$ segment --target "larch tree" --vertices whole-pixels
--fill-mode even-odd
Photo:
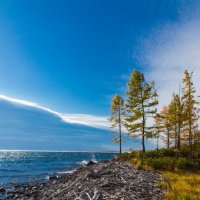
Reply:
[[[169,148],[171,144],[171,139],[172,135],[171,132],[172,128],[171,117],[169,110],[169,106],[163,106],[159,114],[156,118],[157,124],[159,121],[159,127],[158,127],[161,133],[163,133],[162,137],[161,137],[164,143],[166,144],[167,148]]]
[[[188,139],[187,139],[191,155],[192,155],[193,147],[193,143],[195,131],[196,130],[198,125],[197,122],[199,118],[199,110],[197,107],[198,102],[195,99],[195,94],[196,90],[195,89],[192,81],[192,77],[193,73],[192,72],[190,73],[186,70],[184,71],[183,86],[182,92],[183,94],[182,99],[183,103],[184,121],[183,126],[184,124],[184,130],[185,134]]]
[[[145,139],[151,137],[152,137],[152,131],[154,127],[153,125],[148,127],[147,122],[147,118],[150,117],[155,117],[155,116],[157,112],[156,105],[158,104],[157,95],[154,84],[154,80],[150,84],[144,79],[144,74],[136,70],[134,70],[131,75],[129,84],[128,85],[128,93],[127,91],[128,98],[126,103],[126,107],[127,115],[125,119],[126,122],[125,125],[129,133],[132,137],[141,137],[142,139],[142,148],[144,153],[145,151]]]
[[[198,154],[200,154],[200,131],[198,130],[197,129],[194,135],[193,142],[194,142],[193,146],[193,150]]]
[[[183,105],[181,100],[180,95],[176,94],[173,94],[172,100],[169,105],[169,116],[172,126],[172,130],[174,134],[174,146],[180,150],[181,144],[181,130],[183,122]]]
[[[111,116],[108,120],[112,122],[111,128],[113,129],[113,134],[114,132],[115,136],[113,140],[114,143],[119,143],[120,147],[119,152],[122,153],[122,140],[123,142],[122,135],[122,128],[125,111],[124,106],[124,101],[122,97],[117,94],[113,97],[112,101],[111,110]],[[117,131],[118,128],[118,133]]]
[[[157,142],[157,151],[159,148],[159,140],[160,138],[163,139],[164,128],[165,128],[162,123],[162,119],[159,113],[154,119],[155,124],[154,122],[153,138],[156,138]]]

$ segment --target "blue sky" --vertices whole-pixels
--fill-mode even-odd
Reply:
[[[182,76],[182,71],[186,68],[197,72],[194,78],[197,83],[200,60],[200,41],[199,37],[200,29],[200,19],[199,15],[200,7],[199,1],[187,0],[128,0],[124,1],[120,0],[76,0],[72,1],[64,0],[1,0],[0,5],[0,95],[4,96],[0,109],[2,113],[6,113],[5,102],[12,105],[14,119],[5,118],[8,124],[23,132],[28,129],[18,128],[19,124],[13,122],[17,116],[15,111],[16,101],[9,101],[9,98],[27,101],[21,107],[21,113],[26,113],[27,102],[36,102],[36,106],[31,107],[34,111],[40,109],[37,105],[49,108],[59,113],[67,115],[68,120],[65,124],[71,123],[75,126],[83,125],[82,129],[87,130],[90,122],[90,128],[96,128],[98,122],[105,126],[106,118],[109,114],[110,100],[115,93],[125,94],[126,86],[131,71],[136,68],[144,72],[148,80],[155,79],[159,93],[161,105],[169,101],[169,94],[177,90],[178,84]],[[94,141],[96,149],[101,149],[104,144],[109,146],[110,138],[109,131],[102,128],[102,134],[108,134],[109,143],[104,139]],[[4,148],[12,148],[15,140],[11,140],[5,136]],[[31,133],[33,126],[33,119],[29,118],[26,123]],[[1,133],[6,133],[8,129],[0,123]],[[36,141],[33,146],[27,145],[22,148],[36,148],[38,143]],[[42,125],[38,125],[38,132],[42,135]],[[19,134],[13,130],[13,138]],[[53,148],[57,148],[61,143],[57,142]],[[35,116],[41,117],[37,112],[33,112]],[[21,139],[27,139],[25,134]],[[21,148],[19,143],[15,148]],[[49,110],[42,110],[45,114]],[[63,150],[67,142],[62,145]],[[50,112],[53,118],[55,114]],[[59,123],[63,123],[63,117]]]

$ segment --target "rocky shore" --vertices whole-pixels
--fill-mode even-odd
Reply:
[[[112,200],[159,200],[164,199],[164,194],[162,190],[159,186],[159,183],[162,179],[161,175],[160,175],[148,170],[142,170],[134,169],[132,165],[125,163],[114,161],[104,161],[97,164],[91,161],[85,166],[81,166],[78,170],[71,174],[64,174],[60,177],[51,177],[47,182],[43,183],[39,183],[19,184],[14,186],[13,190],[5,190],[4,188],[0,188],[0,192],[3,196],[2,195],[2,199],[35,200]]]

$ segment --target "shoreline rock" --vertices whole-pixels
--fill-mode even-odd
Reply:
[[[132,165],[128,163],[124,163],[115,161],[105,161],[98,163],[90,162],[90,164],[79,168],[74,172],[70,174],[63,174],[57,178],[54,177],[44,183],[30,183],[23,185],[18,184],[13,191],[5,191],[6,195],[4,199],[37,200],[107,200],[133,200],[131,199],[140,200],[160,200],[164,198],[164,193],[160,187],[159,182],[163,179],[161,175],[149,170],[140,170],[134,169]]]

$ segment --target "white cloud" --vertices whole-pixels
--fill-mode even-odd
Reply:
[[[140,63],[149,67],[147,71],[146,75],[149,80],[155,80],[159,95],[160,105],[167,104],[170,100],[173,92],[179,92],[179,83],[182,83],[183,71],[187,69],[194,72],[193,79],[195,87],[197,91],[197,95],[200,95],[200,86],[199,82],[200,78],[200,17],[196,15],[192,17],[182,16],[178,22],[163,25],[155,28],[148,38],[143,39],[141,49],[145,49],[144,50],[139,58]]]
[[[91,126],[99,128],[107,128],[105,129],[109,128],[110,124],[109,126],[109,121],[106,119],[109,117],[99,116],[90,115],[82,114],[61,114],[61,119],[62,117],[63,121],[71,123],[76,123],[84,125]]]
[[[109,127],[109,121],[106,119],[109,117],[101,116],[97,116],[85,114],[66,114],[55,111],[47,107],[41,106],[39,104],[32,102],[20,99],[14,98],[9,97],[4,95],[0,95],[0,99],[15,104],[23,105],[24,106],[31,107],[42,110],[46,112],[48,112],[57,116],[64,122],[68,123],[84,125],[97,128],[108,129]]]

